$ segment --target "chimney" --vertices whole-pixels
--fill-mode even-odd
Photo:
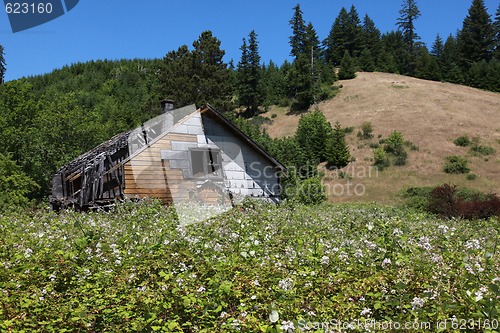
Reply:
[[[173,111],[174,109],[174,101],[169,99],[165,99],[161,101],[161,114],[164,114],[170,111]]]

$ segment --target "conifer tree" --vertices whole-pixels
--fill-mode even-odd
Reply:
[[[348,51],[346,50],[343,58],[340,64],[338,75],[339,79],[344,80],[348,79],[352,79],[356,77],[356,65],[354,60],[350,55]]]
[[[342,168],[346,166],[349,162],[351,157],[349,148],[346,142],[345,137],[345,131],[341,127],[340,123],[337,121],[333,129],[327,145],[326,152],[326,157],[329,167],[338,168]]]
[[[260,57],[258,49],[257,34],[252,30],[249,35],[249,46],[243,38],[243,44],[241,48],[242,52],[241,60],[238,64],[238,87],[239,99],[240,105],[248,106],[249,115],[252,116],[258,111],[258,107],[262,102],[262,96],[260,82],[261,67],[260,66]]]
[[[299,121],[295,136],[297,142],[302,148],[306,158],[310,164],[317,165],[318,163],[326,160],[326,153],[327,143],[332,131],[331,126],[327,121],[323,113],[318,110],[312,112],[302,116]]]
[[[338,66],[346,50],[346,45],[348,42],[348,37],[346,33],[346,27],[348,23],[349,19],[349,15],[346,9],[342,7],[332,26],[332,27],[328,36],[323,42],[325,50],[325,59],[328,63],[333,65]]]
[[[464,79],[463,73],[459,66],[460,59],[457,42],[456,38],[450,34],[447,39],[443,47],[443,51],[441,56],[439,62],[441,69],[441,75],[444,80],[449,82],[456,83],[463,83]]]
[[[406,74],[413,75],[415,70],[416,49],[415,45],[416,41],[420,39],[415,30],[415,21],[421,16],[420,11],[417,5],[415,0],[403,0],[402,8],[399,13],[402,15],[398,19],[398,24],[399,29],[403,34],[403,40],[405,44],[405,48],[406,52],[404,62],[404,70]]]
[[[300,7],[300,4],[297,4],[294,8],[294,14],[292,18],[289,22],[292,28],[292,36],[290,37],[291,55],[297,58],[302,54],[306,53],[305,46],[306,30],[306,26],[305,22],[303,18],[303,13]]]
[[[431,54],[439,59],[443,53],[444,45],[443,41],[439,33],[436,36],[436,38],[432,46],[431,53]]]
[[[496,14],[495,19],[493,24],[495,45],[495,58],[500,61],[500,3],[499,6],[496,12]]]
[[[366,50],[368,51],[372,58],[371,62],[375,63],[375,61],[378,57],[380,52],[381,45],[380,44],[381,34],[379,29],[375,26],[375,22],[366,14],[363,20],[361,35],[361,48],[363,51]]]
[[[494,33],[491,18],[487,11],[483,0],[474,0],[463,23],[463,27],[458,36],[458,42],[459,50],[462,62],[462,66],[464,70],[468,70],[473,63],[491,59],[494,43]]]
[[[225,51],[220,48],[221,41],[214,37],[211,31],[204,31],[197,40],[193,42],[194,51],[192,51],[194,74],[193,78],[195,90],[194,92],[195,100],[198,104],[210,103],[221,110],[226,110],[228,107],[228,102],[231,97],[231,89],[229,77],[230,73],[223,59]]]

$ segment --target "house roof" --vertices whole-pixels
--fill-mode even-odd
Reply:
[[[257,152],[283,172],[286,172],[286,168],[257,143],[242,131],[221,113],[208,104],[197,110],[193,105],[181,108],[170,112],[177,112],[177,120],[168,128],[164,128],[163,133],[156,133],[152,140],[142,142],[139,148],[135,149],[133,154],[120,163],[124,163],[148,147],[153,143],[168,133],[179,124],[197,112],[211,116],[250,146]],[[109,140],[104,142],[85,153],[79,156],[58,170],[56,174],[63,174],[70,175],[80,171],[89,164],[93,163],[102,153],[114,153],[123,149],[131,150],[129,146],[131,138],[144,130],[145,126],[152,127],[158,122],[154,120],[162,118],[156,117],[136,129],[121,133],[116,135]]]
[[[285,172],[287,171],[284,165],[283,165],[252,139],[221,113],[211,106],[208,104],[199,110],[202,113],[208,113],[220,122],[255,150],[282,171]]]

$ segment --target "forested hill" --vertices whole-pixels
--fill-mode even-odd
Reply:
[[[9,82],[0,87],[0,122],[1,154],[10,156],[25,173],[39,185],[39,189],[34,196],[41,196],[47,193],[51,175],[58,168],[73,158],[108,139],[115,134],[133,128],[142,122],[155,116],[159,111],[156,95],[157,89],[157,75],[161,60],[121,60],[119,61],[102,61],[74,64],[48,74]]]

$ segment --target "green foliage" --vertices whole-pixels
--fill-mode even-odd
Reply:
[[[345,131],[341,127],[339,122],[337,121],[334,127],[331,135],[328,141],[325,153],[326,158],[329,167],[342,168],[346,166],[349,162],[351,158],[349,147],[346,142],[345,137]]]
[[[373,134],[373,125],[368,121],[369,122],[364,122],[361,127],[361,131],[358,133],[358,137],[359,137],[362,139],[368,140],[374,137]]]
[[[356,77],[356,65],[353,59],[349,54],[347,51],[346,51],[342,60],[340,64],[338,75],[339,79],[342,80],[352,79]]]
[[[443,170],[443,171],[447,173],[454,174],[468,173],[470,172],[470,168],[468,166],[468,161],[465,157],[454,155],[452,156],[448,156],[444,165]]]
[[[398,24],[399,29],[402,33],[404,44],[404,48],[405,52],[403,60],[404,60],[404,72],[411,75],[415,75],[415,66],[416,46],[415,48],[416,41],[420,39],[416,32],[415,25],[415,21],[419,18],[421,14],[415,0],[403,0],[402,8],[399,12],[401,16],[398,19]]]
[[[29,194],[39,186],[23,172],[21,168],[12,160],[10,155],[4,155],[0,153],[0,213],[8,210],[26,206],[29,202],[28,197]]]
[[[299,184],[299,188],[296,197],[292,198],[303,204],[310,205],[316,205],[321,203],[327,200],[327,196],[325,190],[325,188],[318,177],[312,177],[314,178],[309,178],[303,181]]]
[[[471,140],[468,135],[465,134],[457,138],[453,141],[454,144],[461,147],[466,147],[470,145],[471,144]]]
[[[434,322],[454,317],[469,319],[484,325],[498,319],[499,303],[494,301],[498,291],[499,254],[496,250],[500,230],[497,218],[467,222],[460,220],[444,220],[413,210],[367,205],[322,205],[308,206],[295,203],[276,206],[248,200],[244,205],[204,222],[179,226],[172,208],[162,207],[156,203],[121,204],[109,213],[38,212],[0,216],[0,278],[2,282],[0,330],[7,332],[182,332],[195,330],[201,332],[227,332],[239,329],[250,332],[280,332],[282,325],[315,322],[320,318],[358,318],[369,325],[374,317],[389,318],[393,323]]]
[[[388,157],[384,149],[382,148],[375,148],[373,152],[374,154],[374,166],[375,166],[380,170],[382,170],[390,166],[390,162]]]
[[[471,7],[470,7],[467,15],[463,22],[463,26],[458,36],[458,42],[459,50],[464,69],[467,70],[474,63],[491,59],[492,51],[494,44],[494,32],[490,16],[488,13],[483,0],[473,0]]]
[[[263,100],[262,91],[260,82],[261,76],[260,57],[258,49],[257,34],[252,30],[249,35],[248,43],[249,42],[248,48],[245,39],[243,39],[243,44],[241,48],[242,52],[242,56],[237,68],[237,77],[238,79],[237,88],[240,107],[242,105],[247,106],[252,116],[256,113]]]
[[[312,164],[316,164],[327,159],[326,153],[328,141],[331,136],[332,130],[331,126],[327,121],[323,113],[317,110],[301,116],[295,136],[298,143],[302,148],[308,161]]]

